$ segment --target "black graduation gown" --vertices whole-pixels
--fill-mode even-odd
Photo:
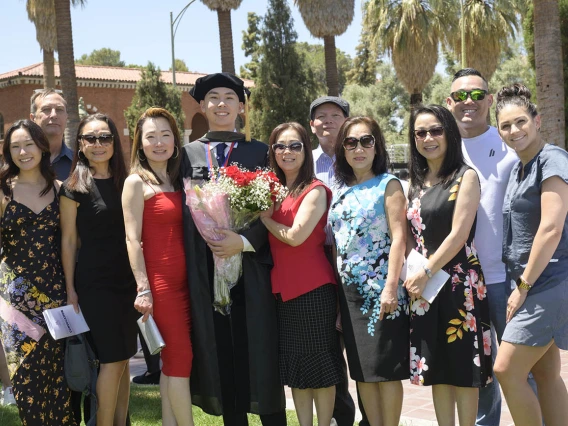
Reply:
[[[266,227],[259,221],[242,233],[254,248],[256,252],[244,252],[242,260],[242,276],[238,283],[231,291],[232,304],[230,316],[224,316],[214,311],[212,306],[213,282],[213,263],[212,254],[196,228],[189,209],[186,205],[184,193],[183,213],[186,259],[191,300],[193,360],[191,383],[192,402],[208,413],[215,415],[230,414],[234,412],[249,412],[257,414],[271,414],[285,409],[285,395],[279,378],[278,357],[278,336],[275,299],[271,291],[270,274],[272,263]],[[200,139],[184,146],[182,151],[181,178],[207,179],[208,171],[205,145]],[[253,171],[258,166],[265,167],[268,163],[268,149],[266,144],[255,140],[246,143],[243,138],[233,150],[229,159],[229,164],[236,163]],[[217,165],[214,154],[213,163]]]

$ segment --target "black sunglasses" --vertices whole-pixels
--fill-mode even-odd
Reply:
[[[363,148],[370,148],[374,147],[375,143],[375,139],[373,135],[364,135],[359,138],[349,137],[345,138],[343,142],[343,147],[347,150],[353,150],[357,148],[359,142]]]
[[[303,148],[303,143],[298,141],[288,144],[288,145],[280,143],[276,143],[272,145],[272,148],[275,153],[280,154],[284,153],[286,149],[289,149],[289,151],[294,153],[298,153],[302,152]]]
[[[444,131],[443,127],[438,126],[427,130],[422,129],[418,130],[414,130],[415,138],[418,140],[423,140],[427,137],[428,133],[432,138],[443,136],[441,135],[445,132]]]
[[[455,102],[462,102],[466,101],[469,96],[473,101],[479,101],[484,99],[488,91],[481,89],[474,89],[470,91],[463,90],[459,90],[451,93],[450,96]]]
[[[95,145],[97,141],[102,145],[106,145],[107,146],[113,143],[113,139],[114,139],[112,134],[102,134],[98,136],[94,135],[81,135],[78,137],[89,145]]]

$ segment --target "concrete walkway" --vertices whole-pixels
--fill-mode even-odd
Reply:
[[[403,381],[404,395],[401,423],[406,426],[432,426],[437,425],[430,387],[423,387],[411,385],[409,381]],[[131,377],[141,374],[147,370],[143,358],[134,357],[131,361],[130,366],[130,371]],[[504,397],[503,398],[501,421],[500,426],[514,426],[513,421]],[[568,351],[561,351],[562,376],[568,388]],[[290,389],[286,387],[287,409],[294,409],[294,406]],[[357,404],[355,381],[350,380],[350,391],[356,404]],[[356,421],[362,417],[357,406]]]

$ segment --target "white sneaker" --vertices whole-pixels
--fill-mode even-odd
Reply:
[[[5,406],[10,405],[15,405],[16,403],[13,393],[13,391],[12,387],[8,387],[4,389],[2,404],[3,405]]]

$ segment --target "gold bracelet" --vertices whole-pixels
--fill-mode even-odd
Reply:
[[[531,284],[521,275],[517,280],[517,286],[519,289],[523,289],[529,291],[530,291],[533,285]]]

